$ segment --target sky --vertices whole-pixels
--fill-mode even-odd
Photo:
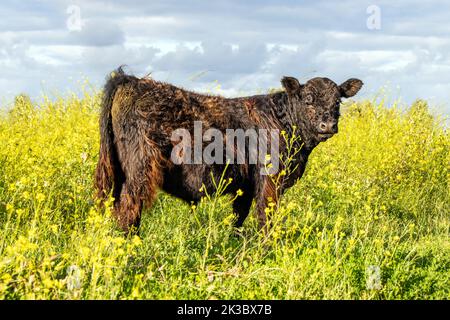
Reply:
[[[211,0],[83,1],[21,1],[3,0],[0,9],[0,100],[2,105],[10,103],[16,94],[27,93],[34,99],[44,94],[51,96],[79,90],[86,78],[94,88],[102,88],[106,74],[121,65],[127,65],[127,71],[139,76],[150,74],[155,79],[200,92],[212,92],[228,96],[236,96],[267,92],[271,88],[279,88],[282,76],[294,76],[302,82],[315,77],[327,77],[339,84],[349,78],[356,77],[365,82],[358,98],[371,98],[384,93],[388,98],[410,103],[419,98],[426,99],[439,111],[450,115],[450,1],[391,1],[357,0],[327,1]]]

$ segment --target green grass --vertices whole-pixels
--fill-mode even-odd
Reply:
[[[7,299],[328,299],[448,299],[450,284],[450,200],[449,189],[450,137],[439,118],[430,115],[426,103],[418,102],[406,110],[365,101],[345,104],[338,135],[318,147],[311,155],[305,176],[285,196],[277,213],[277,223],[270,238],[264,242],[257,230],[256,219],[251,215],[244,225],[244,237],[234,237],[232,230],[232,211],[228,197],[205,199],[196,208],[161,193],[153,208],[145,211],[140,237],[122,238],[108,210],[104,214],[97,211],[93,202],[93,176],[99,146],[98,125],[99,96],[86,94],[83,98],[71,97],[34,106],[25,97],[19,97],[11,110],[0,117],[0,298]],[[379,270],[379,279],[369,270]]]

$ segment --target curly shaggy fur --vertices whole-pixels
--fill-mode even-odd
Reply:
[[[183,127],[193,133],[194,121],[201,121],[204,130],[215,128],[225,133],[225,129],[277,129],[292,133],[293,127],[297,127],[303,144],[300,152],[295,160],[296,170],[284,179],[281,190],[277,190],[269,176],[260,175],[260,164],[229,164],[224,176],[233,180],[224,193],[234,193],[240,188],[244,193],[233,202],[233,209],[237,217],[236,226],[240,227],[248,215],[253,199],[255,199],[258,220],[262,229],[268,224],[265,209],[269,201],[278,201],[279,194],[295,183],[303,174],[309,155],[315,146],[337,132],[340,98],[353,96],[362,87],[362,81],[351,78],[339,86],[327,78],[315,78],[302,85],[293,77],[284,77],[281,81],[285,91],[264,95],[228,99],[220,96],[202,95],[147,78],[138,78],[127,74],[119,67],[107,80],[104,90],[100,120],[101,145],[95,177],[97,196],[103,201],[111,191],[114,198],[114,213],[122,229],[126,232],[138,229],[143,205],[151,206],[159,188],[190,203],[199,201],[203,194],[200,190],[203,184],[208,193],[215,192],[211,174],[218,181],[226,167],[222,164],[173,164],[170,159],[174,143],[171,139],[172,131]],[[279,153],[286,152],[281,144]]]

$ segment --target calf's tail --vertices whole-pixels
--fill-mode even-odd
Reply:
[[[124,175],[118,157],[114,142],[114,136],[113,132],[111,112],[114,96],[118,87],[131,81],[132,77],[125,74],[121,66],[108,76],[104,87],[103,96],[101,104],[100,123],[100,148],[98,161],[95,174],[95,180],[96,196],[102,203],[106,198],[114,187],[113,195],[117,200],[120,195],[120,189],[123,183]]]

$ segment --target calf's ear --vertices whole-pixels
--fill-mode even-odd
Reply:
[[[346,81],[339,86],[340,93],[342,97],[347,98],[354,96],[361,88],[363,84],[364,83],[360,80],[355,78],[351,78]]]
[[[297,79],[293,77],[283,77],[281,81],[281,84],[288,94],[293,93],[297,91],[301,88],[301,85]]]

